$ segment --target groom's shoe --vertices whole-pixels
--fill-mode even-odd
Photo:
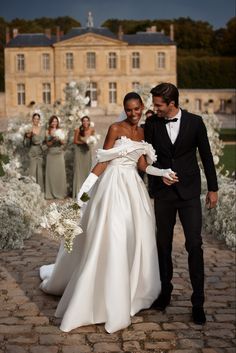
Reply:
[[[206,322],[206,318],[203,307],[199,306],[193,306],[192,309],[192,314],[193,322],[198,325],[204,325]]]
[[[170,304],[171,296],[170,294],[165,294],[161,293],[158,298],[154,301],[151,307],[152,308],[157,310],[164,311],[169,304]]]

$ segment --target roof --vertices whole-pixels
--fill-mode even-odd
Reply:
[[[19,34],[14,38],[12,38],[8,44],[7,43],[6,47],[45,47],[50,46],[56,41],[56,37],[52,36],[50,40],[45,34],[41,33],[36,33],[34,34]]]
[[[135,34],[126,34],[122,36],[122,41],[126,42],[130,45],[172,45],[176,43],[164,34],[160,32],[138,32]],[[56,36],[52,36],[49,39],[44,33],[37,33],[33,34],[19,34],[14,38],[10,40],[6,47],[45,47],[52,46],[56,41]],[[77,27],[72,29],[66,34],[60,37],[60,41],[67,40],[71,38],[89,33],[92,33],[118,40],[118,36],[111,32],[108,28],[98,27],[97,28],[93,27],[88,28],[86,27]]]
[[[165,45],[172,45],[176,43],[170,39],[171,38],[167,36],[161,32],[138,32],[135,34],[129,34],[123,35],[123,40],[127,42],[128,42],[129,45],[160,45],[158,44]]]
[[[71,38],[77,36],[89,33],[92,33],[115,39],[118,39],[116,35],[109,30],[108,28],[98,27],[74,27],[66,34],[60,39],[62,40],[66,40]]]

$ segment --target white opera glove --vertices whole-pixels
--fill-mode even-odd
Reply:
[[[146,169],[146,173],[152,175],[157,176],[164,177],[170,180],[174,180],[173,179],[171,176],[171,174],[175,174],[176,173],[169,168],[167,169],[161,169],[154,167],[150,165],[148,165]]]
[[[98,178],[98,176],[96,174],[92,173],[90,173],[82,185],[79,192],[78,191],[77,198],[77,202],[80,207],[82,206],[84,202],[81,199],[81,198],[83,194],[88,192],[93,186],[96,182]]]

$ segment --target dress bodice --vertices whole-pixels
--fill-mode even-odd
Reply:
[[[98,162],[110,161],[110,165],[136,166],[137,163],[141,155],[145,155],[147,160],[148,164],[152,164],[156,159],[155,151],[151,145],[146,142],[142,141],[134,141],[129,138],[122,136],[121,138],[117,139],[115,143],[113,148],[107,150],[101,149],[97,150],[96,158]]]

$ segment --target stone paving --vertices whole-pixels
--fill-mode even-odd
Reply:
[[[60,320],[54,318],[54,312],[60,297],[47,295],[39,289],[40,280],[38,274],[40,265],[53,262],[59,245],[46,234],[36,234],[26,241],[23,249],[15,250],[1,251],[0,262],[0,353],[78,353],[95,352],[158,353],[235,353],[236,342],[235,335],[235,253],[227,248],[222,242],[211,238],[204,238],[205,269],[206,275],[206,300],[205,307],[207,315],[207,323],[203,326],[196,325],[191,322],[191,306],[190,302],[191,288],[188,275],[186,252],[184,248],[184,241],[181,227],[177,223],[175,232],[173,253],[174,265],[174,289],[171,304],[164,313],[153,310],[144,310],[133,317],[131,326],[114,334],[106,334],[103,324],[86,326],[74,330],[69,333],[64,333],[59,330]]]

